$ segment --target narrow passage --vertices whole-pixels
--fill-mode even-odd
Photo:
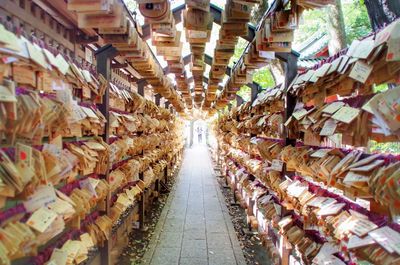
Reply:
[[[241,265],[246,263],[221,192],[217,182],[206,146],[199,145],[186,150],[182,167],[175,185],[164,208],[154,234],[144,258],[144,264],[165,265],[171,264],[192,265],[231,265],[236,264]]]

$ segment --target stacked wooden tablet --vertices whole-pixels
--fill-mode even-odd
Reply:
[[[99,33],[105,42],[113,45],[117,50],[120,55],[124,57],[153,88],[155,93],[159,93],[164,97],[169,100],[178,112],[182,112],[184,108],[183,103],[173,86],[171,80],[165,77],[162,69],[152,54],[148,46],[140,37],[122,2],[106,0],[102,1],[73,0],[68,2],[68,9],[77,12],[79,28],[97,28]],[[174,28],[173,20],[168,1],[139,1],[139,6],[148,21],[155,24],[154,29],[154,42],[164,47],[172,46],[164,49],[156,50],[158,54],[177,58],[180,54],[179,44],[179,37]]]
[[[252,82],[252,74],[254,70],[266,66],[270,61],[270,59],[259,55],[261,54],[256,50],[256,47],[253,43],[249,44],[247,52],[236,64],[234,68],[231,73],[231,78],[227,82],[221,93],[217,99],[216,106],[219,108],[224,107],[228,101],[234,99],[237,91],[244,85]]]
[[[262,18],[261,25],[256,32],[256,37],[248,47],[244,55],[235,66],[231,74],[231,78],[227,83],[221,94],[218,97],[215,106],[218,108],[225,107],[228,101],[233,99],[240,87],[252,80],[251,75],[252,71],[266,66],[270,61],[275,59],[275,52],[287,53],[292,51],[292,43],[294,36],[294,31],[298,26],[300,17],[304,9],[311,9],[326,5],[333,1],[318,0],[316,1],[301,1],[296,3],[293,1],[287,1],[279,11],[270,12],[266,17]],[[232,49],[233,39],[237,36],[247,35],[247,31],[243,28],[244,22],[248,21],[250,12],[248,7],[252,5],[256,1],[237,1],[233,0],[228,2],[222,17],[221,39],[227,38],[231,38],[226,47]],[[213,77],[220,77],[222,73],[221,65],[218,63],[229,61],[228,53],[229,49],[225,53],[217,46],[212,71]],[[222,44],[220,40],[217,44]]]
[[[84,65],[70,59],[57,51],[51,51],[7,30],[0,23],[0,56],[9,60],[0,62],[0,206],[0,264],[57,264],[61,252],[65,259],[62,264],[87,264],[99,252],[99,248],[107,245],[112,252],[120,252],[121,247],[116,247],[117,241],[124,240],[138,218],[135,206],[138,202],[137,195],[142,194],[145,187],[149,187],[148,191],[153,192],[152,183],[167,176],[161,173],[166,166],[170,166],[176,154],[182,150],[181,124],[175,115],[130,90],[130,80],[121,70],[113,69],[108,81],[94,71],[85,69]],[[109,93],[105,93],[107,85],[110,85]],[[139,180],[139,173],[143,173],[143,178]],[[104,107],[110,110],[101,112]]]
[[[183,13],[183,17],[186,39],[190,44],[191,53],[192,55],[191,70],[193,74],[194,84],[194,104],[198,107],[200,107],[203,100],[203,94],[204,90],[203,81],[203,76],[205,69],[204,55],[206,43],[209,42],[210,38],[213,21],[210,12],[209,0],[202,1],[194,0],[186,0],[186,9]]]
[[[285,106],[288,94],[281,88],[269,89],[251,104],[243,104],[218,120],[219,132],[219,156],[227,156],[222,166],[222,172],[227,172],[227,181],[235,191],[235,196],[247,210],[249,223],[254,227],[258,224],[258,229],[265,241],[275,262],[283,264],[292,264],[284,261],[296,260],[303,264],[324,264],[328,262],[336,264],[362,263],[379,264],[397,264],[400,260],[400,251],[386,247],[396,244],[394,238],[400,238],[400,230],[397,225],[397,217],[400,212],[399,195],[400,164],[397,147],[400,125],[400,110],[398,106],[400,95],[400,86],[396,87],[400,69],[399,35],[400,21],[395,21],[385,28],[353,43],[348,49],[296,77],[287,91],[291,97],[298,100],[290,105],[295,109],[287,116],[290,106]],[[275,244],[283,241],[283,248],[290,247],[282,252],[282,245]],[[376,85],[385,90],[376,92]]]
[[[186,71],[182,72],[184,73],[179,74],[175,74],[175,80],[177,84],[177,88],[181,93],[181,95],[186,104],[186,108],[190,110],[191,109],[193,108],[193,101],[189,85],[188,83]]]
[[[136,1],[140,3],[139,8],[142,14],[146,18],[145,23],[150,24],[152,37],[152,43],[157,49],[157,55],[162,55],[168,64],[169,72],[175,74],[175,78],[177,82],[177,88],[181,93],[188,106],[191,107],[192,103],[189,88],[186,81],[185,75],[184,64],[182,60],[182,48],[183,44],[181,41],[182,32],[176,30],[175,24],[175,20],[171,11],[169,1],[165,0],[164,1],[144,0]]]
[[[216,92],[219,84],[225,76],[230,59],[233,55],[239,36],[243,37],[248,35],[248,22],[250,21],[251,11],[252,7],[261,1],[242,1],[228,0],[225,5],[225,7],[222,11],[221,22],[221,28],[219,34],[219,39],[216,44],[214,55],[209,78],[209,86],[207,92],[207,97],[205,103],[206,107],[210,107],[212,102],[216,100]]]

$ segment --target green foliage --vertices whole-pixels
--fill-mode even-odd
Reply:
[[[241,96],[244,100],[245,102],[250,101],[251,97],[251,88],[245,85],[240,88],[240,89],[237,93],[237,95]]]
[[[307,10],[303,12],[302,17],[301,23],[298,29],[295,33],[295,38],[294,42],[295,44],[299,44],[303,42],[309,38],[315,33],[319,31],[326,32],[327,32],[327,23],[326,12],[325,7],[321,9]]]
[[[371,27],[370,22],[367,11],[365,5],[362,0],[342,0],[342,6],[344,17],[346,34],[347,38],[347,43],[350,44],[353,40],[358,39],[366,35],[371,31]],[[323,32],[327,32],[328,21],[327,20],[327,12],[325,8],[317,9],[304,11],[302,17],[302,22],[295,34],[295,44],[299,44],[306,40],[315,33],[319,31]]]
[[[257,83],[263,88],[268,88],[273,87],[276,85],[273,77],[271,72],[266,66],[255,71],[253,75],[253,81]]]
[[[138,6],[137,2],[134,0],[124,0],[125,3],[127,7],[131,12],[137,10]]]
[[[258,24],[265,12],[268,8],[269,5],[268,0],[262,0],[260,4],[255,5],[252,10],[250,23],[251,22],[254,25],[258,25]]]
[[[370,147],[369,151],[372,153],[385,153],[396,154],[400,154],[400,143],[396,142],[379,143],[375,141],[371,141],[370,143]]]
[[[349,3],[343,3],[343,11],[346,31],[347,43],[350,44],[353,40],[358,39],[366,35],[371,31],[371,27],[370,22],[365,4],[361,3],[361,1],[354,0]]]
[[[238,42],[235,47],[234,55],[231,58],[229,62],[228,66],[231,67],[234,65],[234,62],[237,62],[240,58],[244,51],[248,43],[248,41],[240,37],[239,36]]]
[[[385,84],[377,85],[379,86],[374,85],[373,90],[374,93],[383,92],[387,90],[388,88],[388,84],[384,83]]]

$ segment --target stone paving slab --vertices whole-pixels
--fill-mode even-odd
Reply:
[[[218,185],[207,150],[205,146],[198,146],[186,150],[182,167],[175,185],[172,190],[158,222],[153,236],[143,260],[143,264],[160,265],[233,265],[245,265],[246,263],[221,192]]]

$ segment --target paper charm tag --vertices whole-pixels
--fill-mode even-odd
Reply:
[[[27,224],[34,229],[42,233],[46,231],[55,220],[57,218],[57,214],[53,211],[46,208],[47,207],[42,207],[33,213],[29,219],[28,218]]]
[[[38,187],[34,194],[28,197],[28,198],[24,203],[25,209],[29,212],[33,212],[42,207],[44,207],[51,203],[54,203],[56,200],[56,195],[54,187],[47,185],[42,186]]]
[[[282,172],[283,168],[283,166],[284,162],[280,160],[276,159],[274,159],[273,161],[272,159],[271,169],[275,171]]]
[[[328,119],[324,124],[324,125],[321,130],[320,133],[321,136],[329,136],[334,135],[337,127],[337,123],[332,119]]]
[[[373,69],[373,65],[370,65],[360,60],[358,60],[354,65],[350,73],[349,77],[350,77],[362,83],[365,83],[371,73]]]

